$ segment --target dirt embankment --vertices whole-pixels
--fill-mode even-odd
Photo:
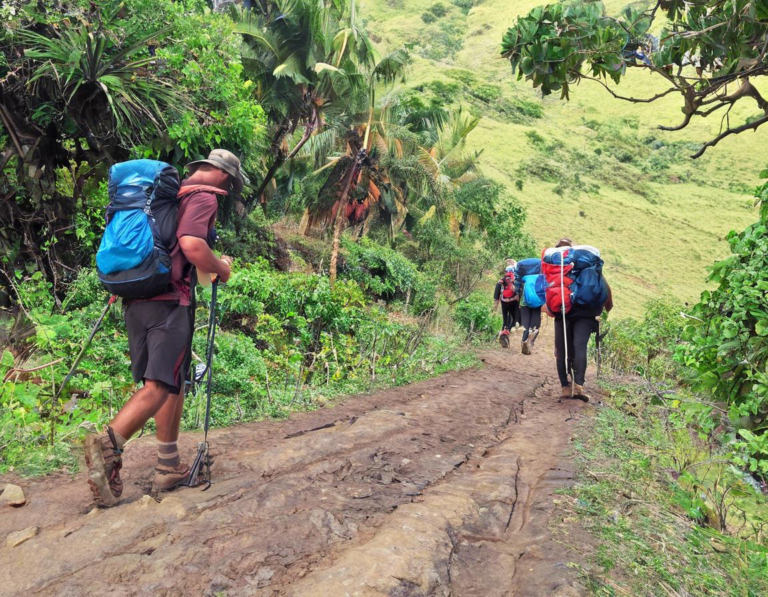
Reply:
[[[206,492],[191,488],[172,493],[159,502],[148,497],[155,447],[151,437],[132,442],[125,457],[125,502],[115,509],[91,511],[85,479],[56,476],[24,484],[29,502],[23,509],[5,509],[0,517],[0,541],[10,532],[38,526],[37,536],[13,548],[0,543],[0,595],[138,595],[169,596],[186,595],[346,597],[507,596],[535,597],[580,595],[567,562],[575,556],[553,540],[548,529],[553,509],[551,493],[569,483],[572,473],[566,451],[582,402],[559,402],[551,350],[543,345],[529,358],[511,350],[487,353],[484,367],[348,400],[337,407],[297,415],[285,421],[247,424],[213,432],[214,485]],[[192,454],[198,434],[185,434],[180,442],[184,452]]]

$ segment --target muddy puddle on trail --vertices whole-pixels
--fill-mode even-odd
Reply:
[[[73,478],[61,475],[23,484],[30,502],[21,509],[4,509],[0,516],[0,536],[35,525],[38,535],[14,548],[0,543],[0,595],[37,595],[172,596],[185,595],[345,597],[510,596],[531,597],[580,595],[568,563],[575,555],[551,538],[552,493],[570,482],[572,474],[567,445],[585,406],[578,402],[559,402],[551,349],[543,343],[532,357],[502,350],[486,353],[484,367],[351,399],[333,408],[296,415],[285,421],[248,424],[215,431],[210,439],[215,455],[214,484],[207,492],[185,488],[158,502],[145,495],[153,469],[154,439],[144,437],[130,445],[125,457],[125,502],[110,510],[91,510],[83,473]],[[181,448],[192,454],[198,434],[183,434]]]

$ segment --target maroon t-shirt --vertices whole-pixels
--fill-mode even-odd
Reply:
[[[149,300],[160,301],[176,301],[183,306],[190,306],[190,299],[191,280],[194,267],[187,259],[180,246],[178,240],[185,236],[193,236],[207,241],[209,235],[215,224],[218,206],[217,194],[226,195],[225,191],[203,185],[188,185],[186,180],[181,182],[180,199],[178,215],[178,225],[176,235],[177,241],[171,251],[171,284],[173,289],[168,292],[154,297]]]

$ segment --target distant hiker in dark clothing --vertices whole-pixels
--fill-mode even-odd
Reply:
[[[194,320],[193,293],[197,276],[195,268],[203,275],[215,275],[224,283],[230,278],[232,260],[228,257],[217,258],[209,247],[208,240],[216,220],[218,204],[217,195],[240,194],[244,182],[238,157],[226,150],[216,149],[205,159],[188,164],[189,177],[181,182],[176,242],[171,251],[171,283],[166,292],[150,299],[127,301],[125,316],[134,382],[144,384],[123,406],[101,435],[91,434],[86,437],[86,462],[89,469],[89,483],[97,505],[110,506],[117,503],[123,488],[119,473],[122,466],[121,455],[126,442],[140,430],[150,418],[154,418],[158,443],[158,461],[153,482],[154,490],[172,489],[184,483],[191,469],[180,461],[177,443],[184,399],[184,388],[191,362],[191,346]]]
[[[516,299],[513,303],[512,323],[512,327],[516,329],[520,328],[520,321],[519,292],[517,292],[517,285],[516,288]],[[517,274],[517,261],[511,258],[506,258],[506,268],[512,267],[516,280]]]
[[[612,293],[606,282],[607,294],[607,299],[601,304],[586,307],[574,304],[566,314],[564,326],[562,312],[554,311],[547,306],[548,313],[556,319],[555,330],[555,352],[558,376],[562,387],[562,397],[579,399],[588,402],[590,398],[584,389],[585,378],[588,364],[587,349],[590,336],[598,331],[600,315],[605,311],[611,311],[613,307]],[[558,242],[557,247],[573,247],[571,240],[564,238]],[[568,363],[566,363],[566,352],[568,357]],[[567,335],[567,347],[565,339]]]
[[[515,286],[515,265],[514,261],[512,265],[507,265],[503,276],[496,285],[494,292],[494,312],[498,310],[500,304],[503,320],[502,335],[509,335],[510,330],[515,326],[519,302],[519,298]]]
[[[527,258],[518,262],[516,270],[516,283],[519,299],[520,318],[523,331],[521,342],[521,349],[523,354],[530,355],[541,326],[541,308],[545,301],[546,281],[541,273],[541,258]]]
[[[520,311],[521,325],[523,329],[522,344],[522,353],[526,355],[530,355],[534,346],[535,341],[540,331],[541,323],[541,305],[535,307],[529,306],[526,302],[525,295],[521,291],[520,298]],[[525,285],[523,282],[523,290]]]

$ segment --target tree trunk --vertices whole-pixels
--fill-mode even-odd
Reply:
[[[343,227],[348,199],[351,188],[358,175],[365,157],[365,151],[363,148],[359,153],[350,171],[342,192],[335,218],[332,251],[330,265],[330,283],[333,288],[337,277],[337,264],[340,241],[340,237]]]
[[[264,193],[268,185],[284,162],[285,158],[280,152],[276,157],[266,174],[262,182],[257,190],[252,197],[247,203],[248,211],[252,208],[253,198],[258,198],[265,215],[267,214],[266,200],[264,196]]]
[[[268,185],[272,181],[280,167],[286,162],[294,158],[311,137],[317,127],[318,117],[316,109],[313,109],[311,117],[305,126],[305,131],[297,145],[286,155],[279,148],[280,144],[287,133],[286,127],[281,127],[273,141],[273,146],[276,152],[275,159],[254,195],[252,195],[260,200],[265,216],[267,212],[266,201],[264,194]],[[253,202],[252,201],[248,203],[249,211]]]

